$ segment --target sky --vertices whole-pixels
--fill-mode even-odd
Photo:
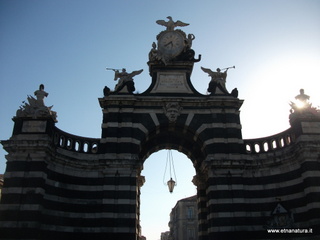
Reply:
[[[266,137],[283,131],[290,127],[288,120],[290,103],[303,87],[315,107],[320,105],[319,83],[320,77],[320,0],[226,0],[222,1],[210,0],[165,0],[161,1],[147,0],[93,0],[54,0],[0,0],[0,103],[0,140],[8,140],[12,134],[13,124],[12,118],[23,101],[43,84],[49,95],[45,100],[47,106],[53,105],[53,109],[58,115],[57,127],[66,132],[85,137],[101,137],[102,112],[97,99],[103,96],[104,85],[113,89],[116,83],[112,71],[106,71],[105,67],[121,69],[126,68],[128,72],[143,69],[142,73],[135,77],[135,87],[137,92],[142,93],[148,88],[151,82],[147,67],[148,55],[157,34],[165,28],[157,24],[155,20],[164,20],[168,16],[172,16],[175,21],[179,20],[191,24],[181,30],[196,35],[192,47],[197,55],[202,54],[202,60],[194,65],[191,82],[199,92],[205,94],[210,78],[199,67],[215,69],[236,66],[229,70],[226,85],[229,91],[236,87],[239,92],[239,98],[244,100],[240,114],[243,139]],[[142,174],[146,177],[146,182],[141,191],[141,217],[142,233],[150,240],[160,239],[160,233],[168,230],[169,213],[179,199],[196,194],[196,187],[190,182],[195,174],[191,161],[183,154],[173,150],[173,156],[178,184],[171,195],[163,183],[166,159],[166,149],[151,155],[145,162]],[[5,156],[6,152],[0,148],[0,173],[4,173],[6,164]]]

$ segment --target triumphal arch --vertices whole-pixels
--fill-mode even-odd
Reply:
[[[72,135],[55,127],[57,115],[43,100],[47,95],[42,85],[15,114],[12,138],[1,142],[8,154],[0,207],[0,239],[111,239],[136,240],[141,238],[140,215],[140,189],[145,181],[141,173],[144,162],[150,154],[162,149],[175,149],[185,154],[191,160],[196,171],[193,182],[197,188],[198,220],[198,240],[220,239],[266,239],[283,238],[285,234],[293,239],[316,239],[320,225],[320,112],[309,103],[309,97],[301,90],[296,102],[291,102],[290,128],[273,136],[256,139],[243,139],[239,111],[243,102],[238,96],[237,89],[230,90],[226,88],[227,69],[210,70],[209,66],[200,67],[201,55],[196,55],[191,46],[196,36],[184,32],[188,24],[168,17],[168,21],[160,20],[156,22],[165,27],[156,37],[149,54],[148,69],[151,79],[149,88],[143,93],[135,93],[134,79],[144,70],[131,71],[113,69],[117,86],[102,86],[104,97],[98,99],[103,112],[102,133],[100,138],[89,138]],[[208,93],[201,94],[192,86],[191,75],[195,66],[203,69],[203,78],[208,80]],[[281,233],[268,233],[270,229]],[[303,232],[292,234],[298,230]]]

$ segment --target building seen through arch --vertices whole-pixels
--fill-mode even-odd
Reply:
[[[89,138],[72,135],[56,127],[57,116],[55,111],[45,105],[44,99],[47,95],[42,85],[15,114],[12,138],[0,142],[8,154],[0,207],[0,229],[2,239],[111,239],[136,240],[141,237],[140,214],[140,190],[145,180],[141,173],[144,161],[153,153],[163,149],[174,149],[183,153],[191,160],[196,173],[192,180],[197,189],[198,226],[195,235],[199,240],[220,239],[273,239],[294,236],[288,230],[306,230],[293,237],[301,239],[319,238],[320,224],[320,163],[319,159],[320,139],[320,112],[309,103],[309,97],[302,91],[291,105],[290,128],[273,136],[257,139],[242,139],[240,111],[243,101],[238,98],[237,89],[229,90],[226,86],[228,68],[212,70],[207,66],[201,67],[208,82],[208,94],[200,94],[192,85],[191,78],[193,67],[199,67],[200,55],[196,56],[192,46],[195,36],[179,28],[187,29],[187,24],[180,21],[174,22],[170,16],[168,21],[160,20],[156,22],[165,27],[156,37],[149,54],[148,66],[151,79],[150,87],[143,93],[135,93],[134,79],[139,77],[142,69],[128,73],[126,69],[112,69],[118,82],[113,91],[108,85],[103,88],[104,97],[98,99],[103,115],[101,138]],[[287,229],[284,234],[268,232],[277,229]]]
[[[185,198],[178,201],[171,211],[170,216],[170,223],[169,221],[170,233],[167,239],[186,240],[198,240],[198,236],[197,232],[198,226],[198,221],[197,200],[197,196],[190,196],[192,197]]]

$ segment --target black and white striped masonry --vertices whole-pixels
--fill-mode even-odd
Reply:
[[[313,228],[313,234],[299,234],[299,239],[317,239],[320,227],[320,117],[319,110],[308,105],[301,109],[292,106],[290,117],[291,127],[276,135],[259,139],[242,139],[240,109],[243,102],[234,95],[222,91],[214,92],[216,82],[210,83],[211,94],[201,94],[194,89],[191,82],[191,74],[196,60],[190,43],[178,56],[162,58],[156,51],[151,54],[148,64],[151,78],[150,87],[143,93],[132,93],[133,79],[128,86],[125,78],[119,91],[111,91],[107,86],[104,90],[105,96],[99,100],[103,115],[101,138],[89,138],[72,135],[57,128],[52,114],[36,115],[25,108],[13,119],[15,123],[12,138],[1,142],[8,154],[0,207],[0,239],[50,239],[54,240],[87,239],[137,240],[141,237],[140,214],[140,189],[145,181],[141,173],[145,159],[153,153],[162,149],[175,149],[185,154],[191,160],[196,171],[193,181],[197,188],[198,215],[199,225],[197,240],[223,239],[261,239],[282,238],[286,235],[267,234],[267,229],[284,228]],[[282,206],[286,213],[275,211],[276,206]],[[178,36],[185,36],[181,30],[171,30],[178,31]]]

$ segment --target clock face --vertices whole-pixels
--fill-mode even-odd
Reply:
[[[183,36],[179,33],[178,32],[170,31],[171,32],[167,32],[160,36],[159,40],[158,41],[158,50],[163,54],[172,57],[174,57],[180,54],[184,47],[184,40]]]

